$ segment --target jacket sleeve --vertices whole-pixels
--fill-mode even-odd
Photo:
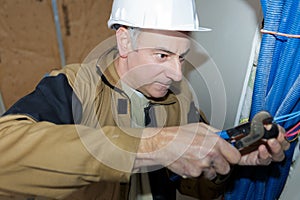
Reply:
[[[73,124],[74,118],[69,109],[71,101],[65,97],[69,96],[69,89],[53,90],[57,86],[43,88],[43,80],[35,91],[15,104],[5,115],[0,118],[0,191],[4,191],[44,196],[59,199],[68,195],[78,188],[100,180],[109,181],[127,182],[131,173],[135,159],[135,154],[139,144],[139,138],[127,134],[122,130],[117,127],[107,126],[100,129],[91,128],[86,126]],[[55,95],[55,91],[64,93],[61,95]],[[53,107],[57,107],[56,111]]]
[[[125,134],[113,127],[104,127],[103,132],[111,132],[111,134],[101,134],[99,130],[93,129],[78,125],[57,125],[47,122],[36,122],[28,117],[23,115],[9,115],[0,118],[0,186],[2,190],[59,198],[68,194],[80,187],[90,183],[102,180],[115,181],[128,181],[135,157],[134,153],[138,145],[138,140]],[[78,132],[85,133],[90,141],[99,141],[94,143],[92,149],[85,146]],[[123,170],[114,169],[104,163],[108,160],[117,163]],[[106,141],[111,141],[121,148],[125,151],[115,153],[115,149],[111,143]],[[107,129],[114,129],[112,132]],[[99,151],[92,151],[96,149]]]

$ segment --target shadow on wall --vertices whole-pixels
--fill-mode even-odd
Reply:
[[[247,2],[250,7],[254,10],[256,14],[257,20],[258,22],[261,18],[261,9],[262,11],[260,2],[259,0],[259,4],[257,1],[249,0],[245,0],[245,2]]]

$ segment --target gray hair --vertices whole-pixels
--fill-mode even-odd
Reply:
[[[136,27],[128,27],[128,32],[129,32],[132,45],[133,50],[137,50],[137,39],[140,33],[141,33],[141,29]]]

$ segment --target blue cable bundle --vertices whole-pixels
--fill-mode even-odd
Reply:
[[[300,111],[300,39],[268,34],[263,34],[255,81],[250,119],[258,112],[262,110],[268,110],[275,118],[281,116]],[[261,167],[256,166],[250,167],[246,167],[240,166],[236,167],[234,180],[231,186],[225,195],[225,199],[230,200],[271,200],[278,199],[281,193],[287,178],[292,160],[296,142],[292,142],[290,148],[286,153],[286,159],[280,163],[273,163],[269,166]],[[300,20],[300,0],[261,0],[261,3],[264,15],[264,30],[300,35],[300,28],[299,24]],[[300,121],[300,117],[298,116],[288,121],[279,123],[287,130]]]
[[[265,107],[265,99],[267,91],[268,85],[268,79],[273,76],[273,69],[271,74],[271,69],[273,61],[273,57],[274,51],[276,44],[276,38],[273,36],[265,33],[262,37],[261,47],[259,55],[258,65],[255,80],[253,96],[251,115],[250,118],[252,119],[255,114],[260,111]],[[284,4],[284,0],[273,1],[275,0],[262,0],[262,5],[264,5],[263,9],[264,17],[264,29],[269,30],[276,31],[278,30],[282,13],[282,9]]]

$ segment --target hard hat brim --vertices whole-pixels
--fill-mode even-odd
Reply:
[[[175,31],[179,31],[196,32],[205,32],[213,30],[211,28],[203,27],[197,27],[187,26],[169,27],[162,27],[154,26],[156,27],[147,26],[141,27],[137,25],[136,25],[123,21],[120,24],[120,20],[114,20],[110,19],[107,23],[108,27],[111,29],[115,29],[115,26],[113,26],[118,24],[122,26],[135,27],[146,29],[164,30]]]

